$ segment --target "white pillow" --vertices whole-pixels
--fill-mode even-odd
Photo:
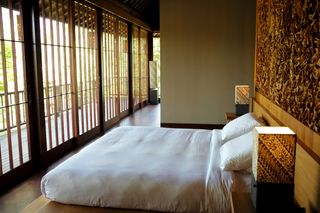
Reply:
[[[248,132],[253,130],[254,127],[259,126],[260,126],[260,123],[259,122],[252,113],[247,113],[231,121],[224,126],[222,130],[221,137],[222,135],[222,140],[225,142],[231,139],[235,138]]]
[[[221,155],[220,167],[222,170],[229,171],[237,171],[244,170],[249,171],[251,170],[252,162],[253,139],[253,131],[251,131],[247,133],[231,140],[224,144],[220,149],[220,157]]]

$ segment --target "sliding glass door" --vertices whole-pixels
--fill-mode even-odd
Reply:
[[[15,0],[9,0],[7,1],[0,1],[0,50],[1,54],[0,63],[0,176],[11,171],[27,162],[31,160],[29,123],[28,106],[29,100],[28,100],[26,76],[25,58],[24,39],[23,34],[21,1]]]
[[[129,74],[128,53],[129,55],[128,48],[128,24],[125,22],[119,19],[118,24],[118,29],[119,35],[118,33],[119,45],[119,81],[120,89],[119,87],[120,105],[120,118],[129,114]]]
[[[148,98],[149,79],[148,70],[148,34],[146,30],[141,29],[136,26],[133,26],[132,29],[132,78],[133,98],[134,110],[138,109],[148,102]]]
[[[148,32],[145,30],[141,29],[140,32],[140,57],[141,57],[140,61],[141,67],[140,73],[141,88],[140,86],[141,92],[140,90],[141,96],[141,103],[145,104],[148,100],[149,81],[148,66]]]
[[[43,88],[43,95],[45,118],[46,142],[46,147],[47,151],[52,149],[69,140],[74,137],[73,114],[74,107],[72,105],[72,87],[71,83],[72,73],[70,60],[71,46],[69,39],[69,0],[40,0],[39,4],[40,20],[39,19],[40,27],[41,48],[42,64]]]
[[[26,176],[31,173],[32,168],[38,168],[42,165],[48,165],[71,150],[77,145],[87,141],[103,131],[100,125],[104,122],[107,128],[129,114],[130,107],[138,108],[148,100],[148,32],[133,25],[131,31],[127,21],[110,14],[83,0],[38,0],[34,1],[12,0],[0,0],[0,150],[0,188],[8,183],[14,182],[13,178],[17,173]],[[130,53],[132,69],[130,74],[129,66]]]
[[[78,112],[79,131],[79,135],[82,135],[91,131],[99,132],[100,120],[99,97],[99,79],[97,63],[98,57],[98,46],[96,38],[97,26],[97,12],[93,7],[80,3],[76,2],[74,3],[75,19],[75,45],[77,86]]]
[[[140,58],[140,32],[138,27],[137,26],[133,26],[132,29],[132,80],[133,100],[133,107],[135,111],[138,108],[141,101],[140,90],[140,65],[141,65]]]
[[[105,107],[105,122],[110,125],[118,121],[122,117],[129,113],[129,90],[128,55],[128,25],[123,21],[108,13],[103,13],[103,19],[102,50],[102,66],[103,88]]]

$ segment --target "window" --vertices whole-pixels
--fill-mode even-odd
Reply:
[[[142,29],[140,31],[140,46],[141,62],[140,60],[141,66],[141,72],[140,76],[141,80],[141,102],[149,100],[148,99],[148,57],[148,32]]]
[[[118,28],[119,36],[119,62],[120,66],[119,69],[120,89],[120,113],[124,113],[129,110],[129,74],[128,76],[129,71],[128,62],[128,27],[127,23],[123,22],[124,21],[119,20],[119,30]]]
[[[132,29],[132,75],[133,95],[133,102],[134,106],[138,105],[140,102],[140,49],[139,28],[135,26],[133,26]]]
[[[102,52],[102,66],[103,84],[105,104],[105,121],[107,122],[113,119],[119,119],[122,113],[128,112],[129,106],[129,91],[128,60],[128,27],[126,23],[113,16],[109,14],[103,13],[103,34],[102,41],[103,45]]]
[[[98,106],[99,94],[99,88],[97,64],[97,57],[98,51],[96,37],[96,28],[97,24],[96,15],[96,10],[86,5],[76,2],[75,3],[75,29],[76,51],[76,60],[77,82],[78,107],[79,109],[78,117],[79,125],[79,131],[80,135],[98,126],[100,122],[99,119],[99,110]]]
[[[118,95],[118,76],[117,45],[117,34],[118,36],[117,29],[117,20],[114,16],[104,13],[103,16],[103,58],[102,62],[103,68],[104,88],[105,96],[105,120],[108,121],[114,118],[119,114],[118,101],[119,96]]]
[[[148,70],[148,34],[146,30],[140,29],[134,25],[132,28],[132,70],[133,76],[132,80],[133,84],[133,100],[135,108],[140,107],[140,103],[142,103],[148,100],[148,87],[149,87],[148,83],[149,79]]]
[[[71,139],[74,135],[73,129],[72,102],[71,68],[70,59],[70,55],[71,47],[69,39],[68,0],[40,0],[40,32],[41,42],[42,64],[43,86],[46,133],[46,139],[47,151]]]
[[[49,163],[74,148],[72,141],[81,145],[89,139],[101,133],[100,122],[101,117],[105,117],[106,126],[113,124],[129,113],[129,102],[137,108],[148,99],[148,32],[134,25],[131,32],[127,21],[103,11],[96,6],[81,0],[38,0],[31,4],[26,0],[0,0],[0,149],[0,187],[14,181],[16,176],[22,177],[32,173],[32,167],[37,166],[31,156],[40,157],[44,164]],[[129,57],[132,62],[132,74],[129,70]],[[102,86],[103,96],[100,101],[100,82]],[[30,24],[36,25],[34,29],[27,29]],[[132,84],[132,98],[128,93]],[[41,128],[37,129],[33,125],[37,126],[41,124]],[[97,24],[101,25],[101,34]],[[132,53],[129,45],[132,41]],[[37,89],[36,94],[31,93]],[[39,18],[33,21],[33,17]],[[99,69],[101,59],[101,71]]]
[[[22,32],[21,7],[20,9],[21,2],[17,0],[7,0],[9,1],[0,0],[0,47],[1,54],[0,63],[0,175],[4,174],[30,160],[31,159],[30,150],[30,144],[28,112],[28,100],[26,80],[26,74],[24,58],[24,40]]]

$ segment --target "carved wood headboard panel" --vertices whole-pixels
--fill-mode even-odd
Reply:
[[[319,53],[320,45],[320,5],[318,0],[257,0],[257,13],[256,20],[257,24],[256,31],[256,65],[255,88],[262,94],[278,106],[283,109],[318,134],[320,133],[320,86],[319,82],[320,78],[320,51]]]
[[[258,117],[262,117],[267,121],[269,125],[276,126],[287,126],[293,130],[297,135],[296,163],[295,166],[295,198],[302,207],[306,208],[307,212],[320,212],[320,160],[319,156],[320,148],[320,136],[307,127],[302,123],[280,108],[258,92],[255,92],[255,98],[253,101],[253,111]]]

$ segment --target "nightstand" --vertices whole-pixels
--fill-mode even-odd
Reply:
[[[234,112],[226,112],[225,114],[225,118],[227,121],[228,122],[229,122],[234,119],[238,117]]]
[[[250,195],[250,192],[230,192],[230,198],[232,213],[254,213],[256,212],[252,203]]]
[[[256,213],[256,212],[251,199],[251,193],[249,192],[231,192],[229,193],[230,197],[231,207],[231,212],[234,213]],[[296,204],[294,204],[291,206],[293,207],[288,210],[279,210],[278,212],[302,213],[305,213],[305,209],[300,207]]]

